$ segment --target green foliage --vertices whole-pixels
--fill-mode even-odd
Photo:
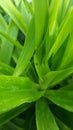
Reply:
[[[26,0],[0,0],[0,130],[58,130],[73,130],[73,0],[33,0],[30,3]]]

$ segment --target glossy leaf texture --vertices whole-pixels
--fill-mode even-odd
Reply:
[[[0,106],[0,114],[1,114],[14,108],[19,106],[20,105],[24,103],[30,103],[36,100],[42,96],[43,92],[38,91],[38,88],[39,86],[31,81],[29,78],[18,77],[8,76],[0,76],[0,101],[1,99]]]
[[[36,118],[37,130],[46,130],[44,129],[49,130],[47,129],[51,130],[51,129],[55,130],[59,130],[59,129],[56,122],[54,117],[47,103],[44,99],[41,99],[37,101],[36,104]]]
[[[32,0],[29,4],[28,0],[0,0],[0,130],[11,130],[9,129],[16,130],[68,130],[73,129],[73,0]]]

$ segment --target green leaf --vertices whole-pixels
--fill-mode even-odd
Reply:
[[[33,12],[32,4],[27,1],[28,0],[23,0],[29,12],[29,14],[30,12],[32,16]]]
[[[0,76],[0,101],[1,99],[0,106],[0,114],[1,114],[14,108],[19,106],[20,105],[24,103],[28,103],[32,102],[36,100],[42,96],[43,92],[40,92],[38,89],[39,87],[40,86],[34,83],[28,78],[24,77],[26,78],[21,77],[5,76]]]
[[[17,62],[21,52],[22,51],[17,48],[16,47],[13,51],[12,57],[15,63],[17,64]]]
[[[73,0],[70,0],[70,8],[73,4]]]
[[[14,71],[14,69],[8,65],[0,61],[0,74],[5,75],[12,75]]]
[[[21,0],[14,0],[16,6],[19,7]]]
[[[26,68],[27,66],[30,62],[30,60],[33,54],[35,46],[35,36],[34,23],[34,18],[32,18],[29,29],[27,35],[25,43],[23,49],[19,58],[15,69],[14,74],[16,76],[20,75]]]
[[[47,129],[52,130],[59,130],[59,129],[54,118],[53,114],[52,114],[48,105],[45,100],[41,99],[37,101],[36,104],[36,118],[37,130],[49,130]]]
[[[65,125],[62,121],[57,118],[56,119],[56,120],[60,129],[61,130],[72,130],[70,128]]]
[[[2,32],[0,32],[0,35],[4,36],[4,37],[14,45],[17,47],[21,50],[22,50],[22,46],[19,42],[15,40],[10,36],[6,33]]]
[[[36,127],[35,116],[35,112],[33,108],[35,107],[33,105],[31,110],[31,107],[27,112],[27,116],[23,119],[25,120],[24,127],[26,130],[37,130]],[[32,115],[32,113],[33,113],[33,114]]]
[[[21,74],[25,76],[26,74],[32,81],[37,82],[38,82],[38,77],[36,73],[35,69],[32,63],[30,62],[27,68],[23,73],[24,74]]]
[[[23,129],[17,126],[18,126],[11,122],[9,122],[3,126],[3,128],[4,130],[10,130],[11,129],[11,130],[23,130]],[[24,130],[26,130],[24,129]]]
[[[42,84],[44,84],[43,87],[47,88],[48,87],[49,88],[54,86],[59,83],[63,80],[65,79],[73,73],[73,67],[71,67],[69,68],[57,71],[51,71],[49,72],[43,77],[44,81]]]
[[[55,42],[52,47],[47,57],[48,60],[50,58],[52,54],[55,55],[60,47],[61,47],[68,35],[71,33],[73,25],[72,18],[73,20],[73,8],[69,8],[71,9],[69,10],[67,15],[64,21],[60,31]]]
[[[7,29],[7,24],[3,16],[0,14],[0,31],[5,32]],[[5,40],[0,34],[0,52],[1,50],[2,42],[6,41]]]
[[[18,126],[24,129],[25,125],[25,119],[24,119],[20,117],[15,117],[17,118],[12,119],[12,122]]]
[[[62,10],[61,19],[65,19],[64,18],[68,10],[70,3],[71,0],[65,0],[63,1]]]
[[[49,29],[49,35],[51,36],[55,33],[53,32],[57,33],[54,31],[56,31],[58,24],[58,18],[60,10],[61,4],[62,4],[62,0],[56,0],[54,1],[52,0],[53,4],[53,8],[51,14],[50,12],[50,17],[49,24],[50,22]]]
[[[4,19],[4,18],[0,13],[0,31],[5,31],[7,28],[7,24]]]
[[[70,112],[64,109],[53,104],[51,104],[51,109],[55,116],[62,121],[65,125],[69,127],[70,129],[71,130],[73,129],[73,112]]]
[[[71,32],[70,37],[67,44],[65,52],[60,65],[58,68],[60,69],[65,68],[70,66],[70,64],[73,60],[73,32]]]
[[[73,89],[68,90],[70,89],[66,90],[68,89],[62,90],[64,89],[60,90],[62,89],[55,91],[54,90],[50,90],[46,92],[45,97],[46,97],[54,103],[59,106],[69,111],[73,112]],[[72,84],[72,86],[73,86],[73,85]]]
[[[34,56],[34,62],[37,73],[40,79],[42,80],[42,77],[46,72],[47,74],[46,70],[47,72],[47,67],[45,67],[45,62],[43,61],[45,53],[45,38],[41,43],[40,47],[38,48]],[[44,53],[43,54],[43,52],[44,52]],[[46,66],[47,66],[47,65],[46,64]]]
[[[42,80],[42,76],[46,74],[50,69],[49,68],[47,60],[46,62],[47,54],[47,53],[49,49],[49,44],[48,46],[49,42],[48,36],[49,34],[49,30],[48,32],[49,28],[47,26],[47,31],[45,35],[44,34],[44,38],[41,43],[39,47],[36,51],[35,55],[34,56],[34,64],[38,75],[40,79],[41,80]],[[44,52],[44,53],[43,54],[43,52]]]
[[[12,109],[12,110],[0,115],[0,126],[6,123],[10,120],[12,119],[22,112],[26,110],[27,110],[30,105],[31,104],[24,104],[14,109]]]
[[[35,42],[37,48],[37,46],[38,46],[43,38],[43,36],[45,32],[45,28],[47,23],[48,17],[48,12],[49,4],[48,0],[43,0],[41,3],[41,0],[33,0],[34,5],[34,9],[35,23],[35,40],[36,44]],[[41,22],[40,23],[40,21],[41,21]]]
[[[21,0],[19,9],[20,9],[21,14],[22,14],[24,19],[27,26],[29,26],[32,16],[30,12],[29,13],[26,5],[26,2],[22,1],[24,0]]]
[[[9,36],[12,37],[11,39],[13,38],[15,41],[17,39],[18,29],[17,27],[12,20],[11,20],[6,31],[6,35],[5,32],[1,33],[0,34],[4,37],[6,38],[2,44],[0,54],[0,60],[7,64],[9,64],[12,56],[13,48],[14,48],[13,41],[12,40],[10,40]],[[21,49],[20,45],[19,46]],[[1,31],[0,30],[0,32],[1,32]],[[16,42],[14,42],[14,43],[15,43]],[[19,43],[18,42],[18,44],[19,44]]]
[[[15,7],[10,0],[2,0],[4,1],[0,0],[0,6],[7,12],[5,13],[9,13],[8,14],[12,19],[15,23],[20,29],[25,35],[27,31],[27,26],[22,15],[21,14]]]
[[[59,67],[61,64],[62,60],[64,56],[65,51],[68,43],[68,41],[70,37],[71,36],[68,36],[61,47],[60,47],[55,55],[51,57],[49,64],[51,64],[51,69],[54,70],[60,70],[60,67]],[[62,70],[64,68],[63,66]],[[67,57],[67,56],[66,55],[66,57]]]

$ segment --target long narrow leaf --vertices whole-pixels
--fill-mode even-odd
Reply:
[[[63,68],[69,67],[70,64],[73,60],[73,32],[71,32],[70,37],[67,44],[65,52],[60,65],[58,68],[58,69],[62,69]]]
[[[8,65],[0,61],[0,74],[5,75],[12,75],[14,71],[14,69]]]
[[[65,79],[73,73],[73,68],[70,68],[66,69],[58,71],[51,71],[46,74],[43,78],[44,78],[44,83],[42,84],[45,84],[45,88],[48,87],[49,87],[49,88],[54,86],[59,83],[63,80]]]
[[[4,1],[0,0],[0,6],[9,14],[12,19],[21,30],[25,35],[27,31],[27,26],[24,20],[24,19],[20,13],[15,7],[10,0],[2,0]]]
[[[36,42],[36,46],[38,46],[40,43],[43,37],[46,25],[48,18],[48,10],[49,6],[48,8],[49,5],[48,0],[43,1],[45,0],[43,0],[41,3],[41,0],[33,0],[34,5],[34,9],[35,21],[35,37],[36,41],[34,42]],[[41,21],[41,22],[40,23],[40,21]]]
[[[7,28],[7,24],[4,19],[2,15],[0,13],[0,31],[5,31]]]
[[[0,115],[0,126],[6,123],[10,120],[12,119],[19,114],[24,111],[27,110],[30,105],[28,104],[24,104],[12,110]]]
[[[49,107],[48,106],[48,105],[44,100],[40,99],[40,100],[36,102],[36,118],[37,130],[49,130],[47,129],[52,130],[52,129],[55,130],[59,130],[59,129],[54,118],[53,114],[51,112]]]
[[[22,49],[22,45],[17,41],[15,41],[12,37],[7,34],[3,32],[0,32],[0,36],[1,35],[4,37],[17,47],[21,50]]]
[[[34,51],[35,45],[35,36],[34,23],[34,18],[32,18],[32,21],[31,21],[29,29],[27,35],[25,43],[22,51],[17,63],[17,65],[15,69],[14,74],[16,76],[20,75],[26,68],[29,63]],[[31,30],[32,30],[32,31],[31,32]]]
[[[66,90],[61,89],[63,90],[58,90],[56,91],[50,90],[46,92],[45,96],[54,103],[59,106],[69,111],[73,112],[73,90],[71,90],[67,89],[69,90],[64,89]]]
[[[56,40],[49,53],[47,59],[49,59],[53,53],[54,56],[58,50],[64,42],[67,37],[71,32],[73,24],[72,20],[73,18],[73,8],[71,8],[68,13],[64,22],[61,30],[58,35]],[[64,32],[64,30],[65,30],[65,31]]]
[[[14,46],[12,43],[14,43],[10,41],[10,38],[9,40],[8,38],[10,34],[11,38],[12,36],[15,41],[17,39],[18,29],[14,22],[11,20],[9,24],[7,30],[6,28],[6,32],[8,35],[8,37],[6,37],[7,39],[5,39],[2,43],[0,54],[0,60],[7,64],[9,64],[11,59]],[[3,37],[3,39],[6,35],[2,35]],[[1,33],[1,29],[0,31]],[[3,33],[5,33],[4,31]],[[20,46],[20,45],[19,44],[19,46]]]

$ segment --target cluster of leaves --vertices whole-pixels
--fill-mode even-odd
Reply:
[[[30,3],[26,0],[0,0],[0,130],[58,130],[73,130],[73,8],[72,3],[73,5],[73,0],[34,0]]]

